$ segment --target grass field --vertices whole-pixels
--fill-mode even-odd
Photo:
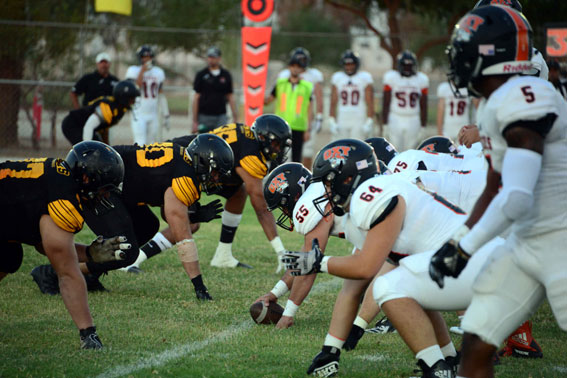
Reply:
[[[105,349],[101,351],[79,351],[78,333],[59,296],[52,297],[41,294],[29,274],[34,265],[46,263],[47,259],[26,246],[23,265],[17,273],[6,278],[0,284],[0,377],[81,376],[116,377],[120,376],[187,377],[301,377],[320,348],[327,331],[333,305],[342,280],[328,275],[320,274],[312,292],[296,316],[296,324],[288,330],[280,331],[271,326],[256,326],[248,314],[249,305],[259,296],[272,288],[278,277],[274,272],[276,264],[275,256],[248,204],[233,247],[235,257],[254,266],[253,270],[213,268],[209,266],[220,231],[220,221],[205,224],[196,235],[205,283],[215,301],[208,303],[198,303],[192,287],[173,251],[168,251],[143,264],[144,273],[139,276],[115,271],[101,279],[110,292],[89,294],[89,301],[92,313]],[[384,335],[365,335],[355,351],[342,353],[339,377],[407,377],[413,374],[414,358],[397,334]],[[544,351],[544,360],[505,359],[495,370],[498,377],[554,377],[567,376],[567,336],[559,330],[546,303],[534,316],[534,333]],[[299,235],[280,230],[285,247],[297,250],[303,242]],[[328,254],[349,254],[351,248],[345,241],[335,239],[329,245]],[[86,228],[76,238],[83,242],[89,242],[94,235]],[[455,314],[447,314],[448,324],[456,324]],[[460,345],[460,337],[454,337],[455,344]]]

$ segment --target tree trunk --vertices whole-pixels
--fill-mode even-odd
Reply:
[[[0,99],[0,147],[18,146],[18,115],[20,106],[21,94],[21,89],[20,85],[6,84],[0,84],[0,92],[2,96]],[[5,79],[12,79],[17,80],[22,79],[23,71],[23,60],[4,55],[0,55],[0,78]]]

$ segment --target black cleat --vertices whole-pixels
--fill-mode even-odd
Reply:
[[[338,372],[339,367],[340,351],[337,347],[323,346],[322,351],[316,355],[307,371],[308,376],[312,374],[317,377],[330,377],[336,375]]]
[[[250,265],[243,263],[239,261],[237,265],[235,266],[237,267],[249,269],[253,269],[254,268]]]
[[[42,293],[52,295],[56,295],[60,293],[57,274],[51,265],[41,265],[34,268],[30,273]]]
[[[84,276],[87,287],[87,291],[90,292],[103,292],[110,291],[104,287],[100,281],[99,278],[102,274],[88,274]]]
[[[384,317],[376,323],[375,327],[367,329],[366,330],[365,332],[372,333],[381,334],[392,333],[397,332],[395,328],[392,324],[387,317]]]
[[[415,372],[421,372],[422,374],[421,378],[451,378],[455,377],[453,367],[444,360],[440,360],[436,362],[433,366],[429,367],[424,361],[420,359],[417,363],[421,369]]]
[[[93,326],[85,329],[80,330],[80,349],[102,349],[103,345],[99,337],[96,332],[96,327]]]
[[[132,265],[133,266],[128,267],[127,271],[128,273],[139,274],[143,273],[143,270],[140,268],[136,266]]]
[[[366,331],[362,328],[358,326],[353,324],[353,325],[349,334],[343,346],[343,349],[347,351],[353,350],[355,349],[358,342],[363,336],[365,332]]]
[[[458,369],[460,364],[461,354],[460,352],[457,352],[457,355],[453,357],[446,357],[445,360],[447,363],[448,364],[452,367],[454,375],[457,376]]]
[[[206,288],[201,288],[203,289],[195,289],[196,294],[197,298],[198,299],[202,301],[212,301],[213,299]]]

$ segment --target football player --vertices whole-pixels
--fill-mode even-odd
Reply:
[[[103,262],[122,258],[114,251],[128,248],[124,238],[114,238],[113,242],[98,240],[89,247],[73,242],[73,234],[81,230],[84,224],[83,209],[88,206],[102,206],[110,191],[119,191],[123,179],[124,169],[122,160],[115,150],[100,142],[89,141],[76,144],[64,160],[47,158],[4,162],[0,164],[0,280],[8,274],[17,272],[22,262],[23,252],[22,244],[32,245],[52,262],[55,272],[55,280],[59,280],[62,298],[69,313],[80,333],[80,347],[84,349],[101,349],[102,344],[96,332],[87,302],[87,291],[77,260]]]
[[[92,101],[89,105],[69,112],[62,122],[62,129],[63,133],[69,142],[73,145],[82,141],[97,140],[102,141],[102,137],[100,133],[117,124],[128,110],[130,110],[135,100],[140,94],[134,83],[126,80],[117,83],[113,90],[113,97],[101,97]]]
[[[133,134],[134,142],[139,145],[150,144],[157,141],[157,134],[159,125],[158,120],[160,112],[163,117],[164,127],[169,130],[169,111],[166,97],[163,92],[163,84],[165,80],[164,70],[154,64],[155,53],[151,46],[147,45],[143,45],[137,49],[136,55],[141,65],[137,66],[130,66],[126,73],[126,79],[130,79],[136,83],[140,89],[141,93],[140,97],[134,108],[134,114],[131,118],[131,125]]]
[[[146,244],[159,230],[160,221],[147,205],[162,207],[162,217],[170,227],[162,233],[159,242],[167,248],[176,247],[180,261],[193,284],[198,300],[207,300],[212,299],[203,283],[196,244],[192,237],[192,220],[188,215],[188,208],[200,199],[202,190],[209,194],[217,190],[222,179],[229,176],[234,164],[234,156],[228,144],[220,137],[209,134],[202,134],[195,138],[186,148],[172,143],[158,143],[144,146],[132,145],[115,147],[124,161],[125,171],[122,194],[108,199],[112,206],[111,210],[96,208],[86,214],[86,221],[90,228],[101,235],[124,233],[133,245],[132,252],[127,255],[124,261],[100,264],[96,263],[88,263],[80,265],[84,274],[95,275],[94,290],[104,290],[97,277],[106,272],[128,266],[136,260],[139,246]],[[200,221],[193,218],[194,223]]]
[[[450,138],[456,140],[461,127],[472,123],[472,114],[471,99],[465,89],[461,92],[459,97],[455,96],[448,83],[445,81],[438,85],[437,92],[438,103],[437,106],[437,133]]]
[[[330,119],[329,118],[330,129],[334,139],[354,138],[363,139],[369,137],[372,132],[373,127],[374,101],[373,81],[372,77],[368,72],[359,70],[360,66],[360,59],[357,53],[347,49],[341,56],[340,63],[344,70],[333,73],[331,80],[332,87],[331,92]]]
[[[313,85],[313,92],[316,102],[316,113],[311,130],[316,133],[319,133],[321,129],[323,120],[323,96],[322,85],[324,78],[322,72],[316,68],[310,67],[311,57],[309,51],[302,47],[297,47],[291,51],[290,56],[292,57],[291,60],[304,61],[303,65],[305,66],[303,72],[299,75],[301,79],[311,82]],[[311,167],[314,154],[314,138],[310,138],[308,141],[304,142],[303,148],[302,159],[303,164],[307,167]],[[290,74],[289,68],[286,68],[279,73],[278,78],[289,78]]]
[[[448,52],[450,63],[450,78],[456,88],[465,88],[482,99],[479,107],[478,120],[480,131],[490,143],[485,145],[491,157],[492,165],[487,177],[487,186],[466,224],[432,258],[430,270],[431,277],[441,285],[445,276],[457,277],[467,264],[471,255],[475,254],[489,239],[509,229],[505,244],[495,249],[491,255],[490,262],[477,278],[473,288],[474,296],[461,325],[465,333],[463,344],[463,356],[459,376],[493,376],[492,356],[499,345],[517,325],[529,318],[546,296],[560,327],[567,331],[567,275],[567,263],[559,246],[567,239],[567,206],[562,189],[567,183],[567,172],[559,167],[567,166],[567,110],[551,84],[538,78],[520,75],[530,73],[532,69],[532,30],[526,19],[512,8],[501,6],[477,7],[460,20],[453,33]],[[486,45],[494,46],[488,50],[479,47]]]
[[[417,71],[417,58],[411,51],[407,50],[399,54],[397,58],[397,70],[390,70],[384,75],[383,104],[382,120],[384,125],[388,125],[391,142],[402,151],[412,148],[417,144],[416,136],[420,134],[420,126],[425,128],[427,121],[427,104],[429,80],[425,74]]]
[[[226,268],[242,267],[251,269],[251,266],[240,262],[232,256],[232,244],[240,221],[247,196],[249,196],[259,222],[278,257],[278,272],[280,268],[279,258],[285,249],[276,229],[276,225],[273,215],[267,210],[267,206],[262,193],[262,181],[269,171],[282,163],[291,145],[291,131],[288,124],[280,117],[268,113],[257,118],[251,127],[241,124],[228,124],[215,129],[210,132],[221,137],[230,145],[234,154],[235,167],[231,172],[231,176],[222,180],[223,189],[217,194],[227,199],[222,216],[222,226],[219,244],[211,261],[211,266]],[[151,257],[166,249],[161,241],[159,232],[141,253],[135,265],[139,266],[147,257]],[[189,135],[171,140],[181,145],[187,145],[195,136]]]

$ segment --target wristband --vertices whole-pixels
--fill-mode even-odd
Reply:
[[[458,243],[459,242],[460,242],[463,237],[470,232],[470,228],[464,224],[461,226],[460,226],[454,234],[452,238],[452,239]]]
[[[271,239],[270,243],[277,254],[280,254],[284,252],[285,250],[285,248],[279,236],[277,236],[272,240]]]
[[[320,266],[320,271],[324,273],[328,273],[328,262],[331,257],[332,256],[324,256],[322,260]]]
[[[289,291],[289,289],[287,285],[283,280],[279,280],[272,290],[270,292],[277,298],[279,298],[285,294]]]
[[[288,299],[285,309],[282,315],[282,316],[293,317],[294,317],[299,307],[299,306],[295,304],[292,300]]]

